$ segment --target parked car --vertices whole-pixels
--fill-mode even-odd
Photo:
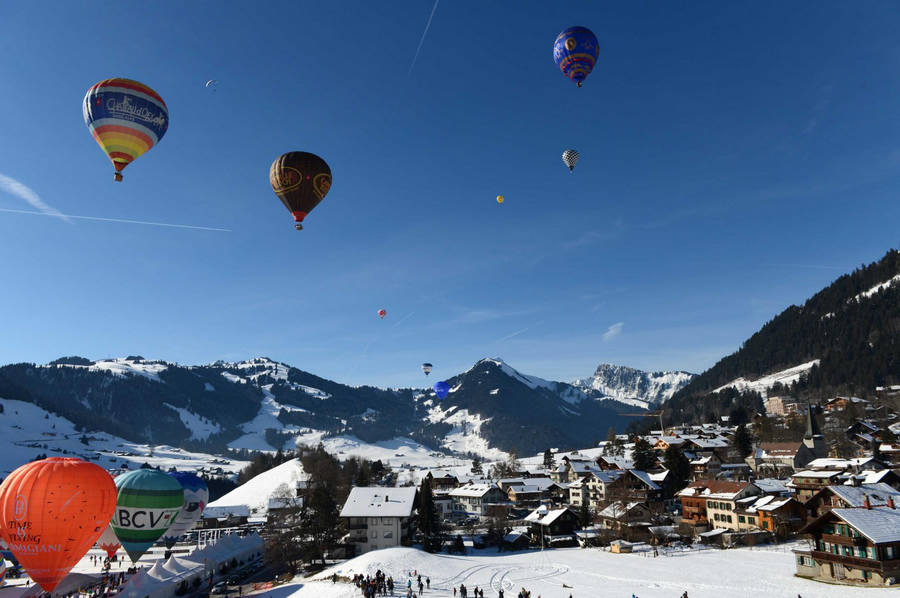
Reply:
[[[211,591],[212,594],[223,594],[227,592],[227,582],[221,581],[214,585]]]

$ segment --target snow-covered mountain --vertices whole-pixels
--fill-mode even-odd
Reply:
[[[646,409],[660,405],[669,399],[672,395],[690,382],[694,374],[682,371],[647,372],[628,367],[609,364],[600,364],[590,378],[577,379],[572,383],[574,387],[588,394],[593,398],[608,399]]]

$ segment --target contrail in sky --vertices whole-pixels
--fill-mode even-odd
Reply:
[[[412,316],[415,312],[411,312],[405,316],[391,326],[392,329],[395,328]]]
[[[525,328],[514,332],[492,342],[496,343],[505,341],[515,337],[529,330],[529,328]]]
[[[57,217],[63,219],[77,219],[97,221],[121,223],[145,225],[176,228],[222,232],[232,232],[231,229],[179,224],[112,218],[62,214],[51,208],[52,212],[35,211],[14,209],[0,208],[0,212],[14,213]]]
[[[416,51],[409,70],[410,75],[412,71],[423,44],[426,36],[428,32],[438,5],[439,0],[435,0],[434,5],[421,38]]]
[[[67,217],[54,208],[48,205],[30,188],[15,179],[0,174],[0,189],[25,201],[44,215],[54,216],[68,221]]]

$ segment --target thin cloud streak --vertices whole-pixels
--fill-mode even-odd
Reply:
[[[68,217],[46,203],[39,197],[37,193],[22,183],[10,177],[0,174],[0,189],[23,200],[36,209],[43,215],[52,216],[62,219],[69,222]]]
[[[78,219],[96,221],[144,225],[165,227],[198,230],[221,232],[232,232],[232,230],[220,228],[181,224],[165,223],[159,222],[112,218],[90,216],[72,215],[24,210],[0,208],[0,212],[47,216],[57,217],[68,221],[68,219]]]
[[[602,336],[603,341],[609,341],[618,336],[619,336],[624,326],[624,322],[618,322],[608,327],[606,332]]]
[[[500,343],[515,337],[528,331],[531,328],[527,327],[517,331],[496,340],[491,343]]]
[[[415,312],[411,312],[405,316],[391,326],[391,329],[395,328],[401,324],[411,317]]]
[[[408,75],[412,75],[411,74],[428,32],[439,2],[439,0],[435,0],[432,10],[421,38],[416,51],[409,70]]]

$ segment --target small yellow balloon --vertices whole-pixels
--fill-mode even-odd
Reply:
[[[504,197],[503,195],[498,195],[496,199],[498,204],[502,204],[503,203],[505,198]]]

